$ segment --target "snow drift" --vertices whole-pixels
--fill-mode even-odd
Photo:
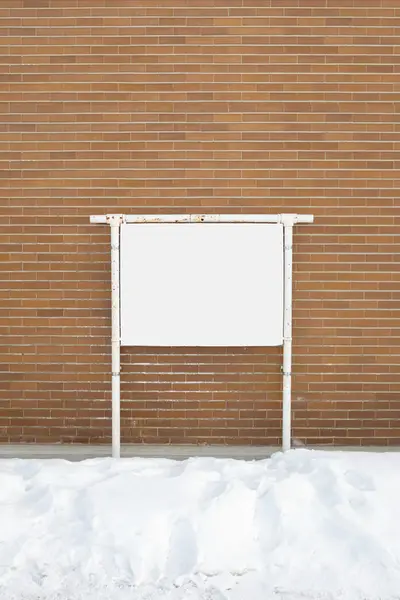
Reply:
[[[0,460],[0,600],[106,600],[196,600],[200,599],[231,600],[293,600],[301,598],[336,600],[376,599],[387,600],[400,595],[400,453],[349,453],[296,450],[285,454],[278,453],[268,460],[250,462],[201,458],[181,462],[147,459],[95,459],[73,464],[66,461]]]

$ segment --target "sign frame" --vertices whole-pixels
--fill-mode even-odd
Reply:
[[[121,315],[120,280],[120,228],[123,223],[135,223],[145,225],[151,223],[176,223],[185,224],[190,227],[190,223],[252,223],[256,226],[261,223],[279,223],[283,225],[284,280],[283,307],[283,364],[282,368],[283,380],[282,423],[282,448],[285,452],[291,448],[291,400],[292,378],[292,305],[293,283],[293,229],[296,224],[309,224],[314,222],[314,216],[310,214],[299,214],[288,213],[275,215],[259,214],[180,214],[129,215],[119,214],[96,215],[90,216],[90,224],[109,224],[111,234],[111,284],[112,328],[111,334],[112,354],[112,458],[119,458],[121,449],[120,430],[120,380],[121,372],[120,359],[121,337],[120,333]]]

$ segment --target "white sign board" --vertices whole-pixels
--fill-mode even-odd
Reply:
[[[121,346],[277,346],[283,344],[283,227],[279,224],[201,224],[125,224],[121,226],[120,249]]]

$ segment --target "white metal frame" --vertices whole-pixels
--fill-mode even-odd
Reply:
[[[111,214],[90,216],[90,222],[94,224],[109,224],[111,231],[111,277],[112,299],[112,446],[112,455],[115,459],[120,457],[120,312],[120,227],[122,223],[187,223],[281,223],[284,228],[284,309],[283,344],[283,397],[282,420],[282,447],[284,451],[291,449],[291,398],[292,376],[292,288],[293,227],[297,224],[313,223],[314,219],[313,215],[283,214],[270,215],[252,214],[192,214],[170,215],[134,215]]]

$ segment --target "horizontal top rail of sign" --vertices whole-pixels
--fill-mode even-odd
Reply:
[[[313,215],[309,214],[288,214],[267,215],[262,214],[190,214],[162,215],[158,214],[148,215],[95,215],[90,217],[90,222],[94,224],[104,224],[110,222],[111,217],[119,216],[121,221],[125,223],[141,224],[152,223],[256,223],[281,223],[285,225],[294,225],[298,223],[313,223],[314,219]]]

